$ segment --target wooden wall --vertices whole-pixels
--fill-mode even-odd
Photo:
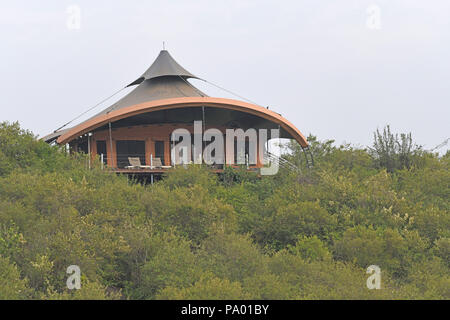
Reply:
[[[165,148],[164,163],[163,165],[171,166],[170,143],[170,137],[173,131],[178,128],[182,128],[186,129],[193,135],[194,128],[193,124],[157,124],[155,125],[145,125],[129,127],[115,128],[113,127],[111,131],[111,137],[108,129],[106,130],[94,132],[90,138],[91,140],[90,145],[92,158],[97,155],[97,145],[96,141],[106,141],[107,155],[108,156],[107,163],[109,167],[117,168],[116,140],[136,140],[145,141],[145,153],[146,165],[150,165],[150,155],[155,155],[155,141],[164,141]],[[262,167],[258,151],[257,161],[257,165],[251,167]],[[217,128],[225,134],[226,128]],[[225,154],[226,159],[230,159],[230,155]],[[226,144],[225,137],[224,139],[224,145]],[[112,151],[111,148],[111,139],[112,141]],[[204,129],[207,130],[208,126]]]

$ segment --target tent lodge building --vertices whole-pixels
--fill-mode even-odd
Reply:
[[[217,129],[225,135],[227,129],[266,129],[270,134],[270,129],[279,129],[279,138],[295,139],[303,149],[308,147],[308,141],[296,127],[277,113],[263,107],[243,101],[224,98],[209,97],[191,84],[188,79],[201,79],[186,70],[174,60],[167,50],[162,50],[151,66],[137,79],[124,88],[135,87],[132,91],[118,101],[89,119],[71,128],[59,130],[42,138],[46,142],[69,146],[70,150],[90,154],[93,160],[98,155],[107,167],[119,173],[147,173],[161,174],[176,164],[172,150],[175,142],[171,141],[171,134],[176,129],[187,129],[192,136],[191,141],[194,145],[194,121],[201,121],[203,132],[211,128]],[[233,152],[224,151],[225,163],[236,163],[236,145]],[[247,168],[255,170],[264,166],[258,149],[256,163],[247,164]],[[186,156],[189,161],[194,161],[192,152],[189,148]],[[214,169],[219,171],[223,170],[223,165],[213,165]],[[246,157],[248,151],[248,142],[245,146]],[[202,141],[202,149],[206,146],[207,142]]]

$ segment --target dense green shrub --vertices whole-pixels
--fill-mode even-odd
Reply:
[[[302,167],[302,172],[280,171],[278,175],[262,177],[244,170],[229,168],[220,176],[201,166],[182,167],[169,171],[166,177],[153,185],[142,185],[105,170],[94,160],[88,170],[85,155],[67,153],[59,147],[47,145],[17,124],[0,123],[0,299],[450,299],[450,174],[450,153],[440,156],[415,149],[408,135],[395,148],[395,136],[385,136],[394,142],[393,153],[388,150],[386,156],[348,145],[337,146],[330,140],[322,142],[313,136],[309,137],[315,157],[315,169],[305,170],[301,149],[295,144],[290,144],[284,158]],[[381,267],[382,290],[370,290],[366,287],[367,267],[374,264]],[[81,268],[82,285],[80,290],[67,290],[67,266],[76,264]]]

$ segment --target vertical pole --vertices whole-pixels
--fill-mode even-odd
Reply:
[[[279,156],[281,159],[282,151],[281,140],[280,135],[281,137],[280,130],[281,128],[279,124],[278,127],[278,133],[279,131],[278,136],[279,152],[280,153]]]
[[[90,138],[91,136],[89,132],[88,135],[88,168],[91,169],[91,149]]]
[[[111,122],[109,122],[109,132],[110,148],[110,166],[113,167],[113,148],[112,135]]]
[[[203,138],[204,133],[206,129],[205,127],[206,127],[205,109],[205,108],[206,107],[202,106],[202,127],[203,125],[202,132],[202,152],[201,150],[202,160],[203,158],[203,152],[205,148],[205,142]],[[202,162],[203,164],[203,161]]]
[[[169,146],[170,150],[170,165],[175,166],[175,156],[174,147],[174,143],[170,137],[169,143],[170,147]]]
[[[104,154],[102,153],[100,158],[101,162],[101,168],[103,171],[104,167]]]

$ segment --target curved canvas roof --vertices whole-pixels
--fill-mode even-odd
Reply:
[[[71,129],[59,137],[57,141],[59,144],[67,143],[79,136],[100,127],[105,124],[136,115],[148,112],[186,107],[193,107],[201,105],[207,107],[231,109],[255,115],[280,125],[285,131],[303,147],[309,146],[307,140],[297,128],[286,119],[274,112],[263,107],[237,100],[223,98],[201,97],[185,97],[181,98],[175,98],[160,100],[150,101],[139,104],[126,107],[103,114],[86,121]]]
[[[187,81],[188,78],[200,79],[179,65],[166,50],[162,50],[151,66],[146,70],[142,76],[126,87],[138,85],[136,88],[117,102],[87,120],[72,128],[55,132],[43,138],[47,143],[55,140],[59,143],[67,143],[72,139],[90,130],[97,128],[107,122],[114,121],[145,112],[182,107],[188,107],[200,104],[206,106],[242,111],[259,116],[280,125],[295,139],[303,146],[309,145],[306,138],[288,121],[277,114],[262,107],[240,101],[220,98],[210,98]]]
[[[174,60],[167,50],[161,50],[158,56],[151,66],[146,70],[142,76],[126,87],[138,84],[136,88],[127,95],[114,104],[95,115],[94,117],[103,114],[126,107],[149,101],[164,99],[183,97],[205,97],[206,95],[187,81],[188,78],[193,78],[200,79],[185,69]]]
[[[185,69],[174,60],[167,50],[161,50],[158,56],[151,66],[146,70],[142,76],[126,87],[138,84],[137,88],[132,91],[116,103],[97,114],[96,116],[107,113],[125,107],[149,101],[164,99],[183,97],[204,97],[206,95],[187,81],[186,79],[191,78],[200,79]]]
[[[68,129],[64,129],[57,131],[56,131],[45,136],[41,138],[40,139],[48,143],[50,143],[54,141],[62,135],[71,130],[73,128],[66,128]]]
[[[163,77],[154,78],[143,81],[142,83],[127,95],[109,107],[105,109],[93,117],[111,112],[112,110],[116,110],[133,105],[149,101],[182,97],[205,97],[206,95],[185,80],[179,77],[169,76],[161,76]]]

